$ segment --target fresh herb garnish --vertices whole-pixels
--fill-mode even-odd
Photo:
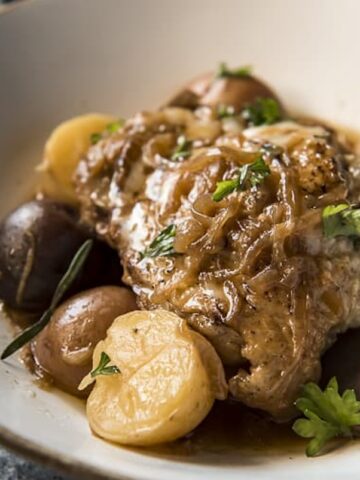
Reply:
[[[175,161],[189,157],[191,154],[192,142],[186,139],[187,138],[183,135],[182,135],[178,137],[177,142],[177,146],[174,151],[171,157],[171,161]]]
[[[102,138],[102,134],[97,132],[91,134],[90,139],[91,144],[94,145],[99,142]]]
[[[118,119],[117,121],[107,124],[105,128],[104,132],[113,133],[117,132],[124,124],[124,120],[122,119]],[[103,137],[103,133],[98,132],[94,132],[96,133],[91,134],[90,139],[92,145],[94,145],[100,141]]]
[[[110,133],[114,133],[118,131],[120,128],[124,126],[125,121],[122,119],[118,119],[117,121],[110,123],[106,126],[106,131]]]
[[[306,449],[307,456],[313,456],[317,455],[328,441],[336,437],[341,437],[352,438],[352,427],[360,424],[360,403],[357,399],[354,390],[346,390],[341,397],[338,391],[338,384],[336,378],[333,377],[323,392],[315,383],[308,383],[303,388],[302,395],[295,403],[296,407],[303,413],[306,418],[302,418],[295,421],[293,429],[299,436],[311,439]]]
[[[275,123],[281,120],[281,109],[279,103],[275,99],[271,98],[257,98],[253,103],[247,106],[243,109],[241,114],[243,118],[249,126],[270,125]]]
[[[345,204],[331,205],[326,206],[322,213],[322,218],[324,235],[328,238],[339,236],[341,235],[346,236],[360,236],[360,208],[357,208],[344,203]]]
[[[218,70],[216,76],[218,78],[238,78],[247,77],[251,75],[252,71],[252,67],[250,66],[245,66],[233,69],[229,69],[226,63],[223,62],[219,64]]]
[[[112,375],[121,373],[119,368],[115,365],[107,366],[111,361],[110,357],[104,352],[102,352],[98,366],[93,370],[92,370],[90,374],[93,379],[97,376],[102,375]]]
[[[36,323],[26,329],[18,336],[6,347],[1,356],[2,361],[14,353],[35,337],[48,323],[55,309],[62,299],[67,290],[69,289],[80,272],[88,256],[93,245],[93,240],[86,240],[76,253],[71,262],[67,270],[61,279],[52,298],[50,306]]]
[[[215,192],[213,194],[212,199],[217,202],[221,201],[225,197],[235,191],[242,191],[249,187],[253,187],[263,182],[266,177],[270,174],[270,169],[261,156],[252,163],[248,164],[242,166],[234,179],[221,181],[217,183]]]
[[[222,104],[218,106],[217,111],[218,118],[222,119],[232,117],[235,115],[235,107]]]
[[[176,227],[173,223],[161,231],[161,232],[150,244],[144,251],[141,255],[143,259],[146,256],[151,258],[161,256],[167,256],[171,255],[175,253],[174,246],[174,240],[176,233]]]

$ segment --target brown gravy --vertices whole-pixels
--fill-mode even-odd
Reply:
[[[296,435],[291,428],[292,423],[276,424],[258,413],[242,405],[231,402],[216,402],[212,410],[203,422],[192,432],[183,438],[171,443],[149,448],[137,448],[142,454],[175,460],[199,463],[203,462],[221,464],[241,463],[253,457],[281,454],[290,458],[292,455],[303,454],[307,442]],[[56,394],[58,389],[53,386],[50,378],[44,378],[36,368],[29,347],[24,347],[21,358],[26,367],[38,376],[33,380],[39,388],[50,389]],[[358,131],[336,125],[331,125],[340,134],[341,140],[348,144],[359,156],[360,152],[360,137]],[[32,319],[17,312],[6,310],[6,314],[11,320],[16,334],[30,324]],[[315,122],[314,117],[305,117],[308,121]],[[317,123],[330,125],[328,123],[317,119]],[[71,396],[67,396],[70,404]],[[4,309],[3,304],[0,309]]]
[[[261,415],[239,404],[231,402],[216,402],[211,412],[201,425],[185,437],[172,443],[146,449],[140,451],[154,455],[174,459],[194,461],[200,461],[203,457],[208,462],[212,456],[219,463],[221,454],[227,454],[223,461],[229,462],[229,454],[239,458],[243,455],[257,455],[261,454],[265,455],[279,453],[290,456],[294,454],[304,452],[305,442],[291,431],[291,423],[281,424],[275,424]]]

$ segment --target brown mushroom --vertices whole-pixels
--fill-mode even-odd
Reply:
[[[280,103],[275,93],[263,82],[251,75],[245,75],[237,77],[215,77],[213,73],[207,73],[191,81],[168,102],[167,106],[176,106],[186,108],[193,109],[201,105],[217,106],[224,105],[233,107],[236,112],[240,111],[247,105],[252,103],[258,98],[273,98]]]

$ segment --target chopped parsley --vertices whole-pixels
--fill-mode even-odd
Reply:
[[[229,69],[226,63],[222,62],[219,66],[217,71],[216,78],[241,78],[250,76],[252,72],[252,67],[250,66],[245,66],[233,69]]]
[[[171,160],[174,161],[182,160],[190,156],[191,154],[192,142],[186,139],[187,138],[183,135],[182,135],[178,137],[177,141],[177,145],[171,157]]]
[[[90,140],[91,144],[94,145],[100,141],[103,137],[103,133],[106,132],[111,134],[116,132],[121,128],[122,128],[125,122],[123,119],[119,119],[114,122],[107,124],[105,128],[104,132],[96,132],[92,134],[91,133]]]
[[[212,199],[217,202],[219,202],[227,196],[235,191],[242,191],[249,187],[253,187],[262,183],[266,177],[270,174],[270,169],[261,156],[253,162],[242,166],[234,179],[221,181],[217,183],[215,192],[213,194]]]
[[[174,245],[174,240],[176,233],[176,227],[173,223],[163,230],[161,232],[150,244],[144,251],[141,255],[143,257],[141,258],[148,257],[152,258],[160,256],[167,256],[175,254]]]
[[[96,132],[91,134],[90,139],[91,144],[94,145],[99,142],[102,138],[102,134],[98,132]]]
[[[296,407],[303,413],[306,418],[301,418],[295,421],[293,428],[294,432],[302,437],[311,439],[306,448],[306,454],[311,457],[316,455],[321,452],[326,443],[333,438],[340,437],[351,438],[353,433],[352,428],[360,424],[360,403],[357,399],[354,390],[345,390],[341,397],[338,391],[338,383],[334,376],[323,391],[315,383],[309,383],[304,386],[301,397],[295,403]]]
[[[106,131],[110,133],[114,133],[124,126],[125,121],[122,119],[118,119],[117,121],[110,123],[106,126]]]
[[[218,106],[217,110],[217,114],[218,118],[222,119],[232,117],[235,115],[235,110],[233,106],[221,104],[221,105]]]
[[[333,205],[329,205],[325,207],[322,213],[322,218],[324,235],[328,238],[340,236],[360,236],[360,208],[354,207],[344,203],[343,204]]]
[[[257,98],[252,104],[248,105],[242,110],[241,114],[248,126],[252,126],[269,125],[273,124],[281,120],[281,109],[279,103],[275,99],[271,98]]]
[[[94,378],[97,376],[102,375],[112,375],[121,373],[119,368],[118,367],[114,365],[108,366],[108,365],[111,361],[110,357],[104,352],[102,352],[98,366],[90,373],[91,377]]]

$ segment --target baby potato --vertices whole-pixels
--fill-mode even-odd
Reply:
[[[227,387],[221,362],[211,344],[204,338],[190,330],[185,320],[170,312],[164,310],[136,311],[118,317],[108,330],[107,337],[96,346],[93,357],[93,369],[97,367],[105,353],[116,373],[95,376],[96,384],[87,401],[87,414],[90,425],[94,432],[105,439],[123,444],[145,446],[172,441],[186,434],[196,427],[208,414],[216,398],[225,399],[227,395]],[[85,388],[95,379],[88,375],[78,388]]]
[[[43,185],[45,192],[60,199],[64,199],[70,201],[75,201],[76,199],[72,183],[72,177],[80,158],[86,151],[90,147],[92,134],[103,131],[106,126],[117,120],[109,115],[95,113],[91,113],[73,118],[62,123],[53,131],[47,141],[45,146],[43,163],[40,165],[39,170],[45,173]]]
[[[80,392],[77,388],[81,380],[91,369],[93,351],[98,342],[106,336],[106,331],[117,316],[136,309],[136,297],[129,289],[113,286],[104,286],[84,291],[72,297],[60,305],[55,311],[49,323],[37,336],[31,343],[31,348],[35,362],[42,370],[51,376],[55,383],[65,391],[78,396],[85,396],[90,392],[86,391]]]
[[[80,223],[78,212],[68,204],[43,199],[27,202],[19,206],[0,222],[0,297],[9,307],[39,314],[48,308],[56,288],[75,254],[82,244],[88,239],[92,237],[92,232]],[[121,284],[122,271],[117,252],[109,247],[105,242],[93,238],[94,243],[83,269],[75,280],[67,294],[73,294],[84,289],[106,284]]]

